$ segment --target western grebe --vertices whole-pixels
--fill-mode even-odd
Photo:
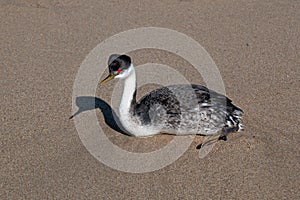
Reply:
[[[124,79],[124,87],[119,109],[120,117],[120,121],[123,127],[127,130],[130,135],[139,137],[144,136],[149,136],[161,133],[180,135],[186,135],[195,134],[199,135],[210,136],[210,139],[204,144],[208,144],[221,139],[226,140],[226,135],[231,132],[239,131],[243,130],[243,126],[241,122],[243,111],[232,103],[230,99],[225,96],[200,85],[173,85],[157,89],[144,96],[140,101],[136,102],[136,73],[130,57],[126,55],[113,54],[108,59],[109,75],[98,84],[102,85],[113,79]]]

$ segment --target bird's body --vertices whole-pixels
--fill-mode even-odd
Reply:
[[[231,100],[226,97],[203,86],[197,85],[173,85],[156,89],[145,96],[138,101],[136,99],[136,73],[129,57],[125,55],[112,55],[109,60],[110,74],[102,83],[104,83],[111,79],[110,77],[124,79],[124,90],[119,108],[120,116],[120,121],[128,133],[134,136],[148,136],[160,133],[165,133],[179,135],[197,134],[204,135],[215,135],[225,128],[231,128],[236,131],[242,130],[241,118],[243,111],[239,108],[232,104]]]
[[[197,85],[173,85],[161,88],[160,88],[143,97],[131,110],[134,117],[138,117],[142,124],[143,125],[153,125],[160,128],[162,132],[181,135],[192,134],[213,135],[218,131],[226,126],[238,126],[240,122],[240,117],[242,110],[233,105],[230,99],[222,95],[212,91],[203,86]]]

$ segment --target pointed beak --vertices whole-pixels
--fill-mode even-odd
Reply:
[[[106,78],[99,83],[100,86],[104,85],[105,83],[113,79],[115,79],[113,78],[117,75],[109,74]]]

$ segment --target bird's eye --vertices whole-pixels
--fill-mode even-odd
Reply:
[[[111,67],[113,71],[117,71],[119,68],[119,66],[117,65],[112,65]]]
[[[116,62],[112,62],[114,63],[111,63],[109,67],[110,71],[114,72],[115,74],[120,68],[120,64]]]

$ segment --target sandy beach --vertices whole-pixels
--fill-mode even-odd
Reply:
[[[300,1],[263,0],[243,1],[204,0],[148,1],[82,1],[60,0],[49,1],[43,0],[1,0],[0,5],[0,64],[1,89],[0,164],[0,199],[300,199],[300,135],[299,131],[300,69]],[[142,27],[159,27],[177,31],[190,37],[202,45],[214,61],[221,75],[226,90],[226,94],[233,102],[244,110],[243,122],[246,128],[238,137],[218,142],[205,158],[199,158],[199,151],[195,146],[204,139],[198,136],[178,160],[161,169],[145,173],[129,173],[114,169],[102,163],[87,150],[80,137],[74,123],[80,117],[95,111],[100,126],[111,142],[124,150],[132,152],[152,152],[169,144],[175,137],[168,135],[159,135],[148,138],[137,138],[124,135],[110,126],[105,112],[99,108],[87,109],[69,120],[74,113],[72,109],[72,98],[74,83],[79,69],[87,55],[100,43],[110,37],[123,31]],[[154,49],[142,49],[127,53],[134,59],[136,66],[151,62],[165,64],[175,69],[192,83],[204,84],[203,78],[196,73],[192,65],[179,56],[165,51]],[[112,90],[116,84],[116,80],[96,90],[95,96],[88,100],[93,102],[101,100],[111,104]],[[138,88],[138,99],[159,86],[153,83]]]

